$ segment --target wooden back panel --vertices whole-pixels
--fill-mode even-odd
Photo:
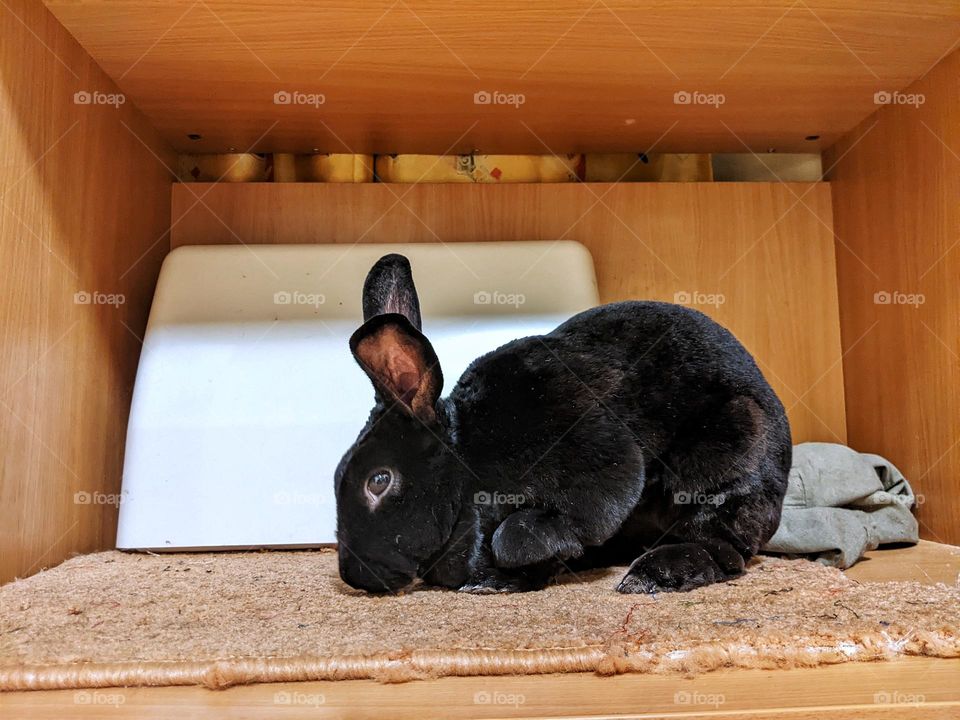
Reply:
[[[573,239],[584,244],[594,257],[602,302],[634,298],[694,301],[697,307],[732,329],[753,353],[788,408],[795,440],[845,441],[846,437],[829,186],[825,184],[691,184],[449,185],[337,185],[303,184],[174,185],[171,244],[265,243],[448,242],[455,262],[456,241]]]
[[[831,171],[837,238],[837,259],[848,418],[852,445],[888,456],[906,474],[925,501],[917,509],[924,538],[960,545],[960,201],[960,52],[955,52],[907,91],[918,103],[885,108],[860,125],[826,155],[825,164]]]

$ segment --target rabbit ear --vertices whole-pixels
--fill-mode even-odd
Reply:
[[[367,274],[364,284],[362,300],[364,321],[368,321],[379,314],[396,313],[403,315],[417,331],[421,330],[421,317],[418,297],[413,280],[410,264],[406,257],[398,254],[389,254],[377,261]]]
[[[370,378],[378,395],[383,399],[396,401],[411,415],[426,423],[436,422],[436,403],[442,390],[443,378],[437,355],[429,342],[402,314],[389,313],[375,316],[359,328],[350,339],[350,348],[356,360]]]

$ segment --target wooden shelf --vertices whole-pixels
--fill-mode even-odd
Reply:
[[[559,1],[544,4],[490,0],[467,4],[446,0],[355,3],[223,0],[151,2],[124,0],[45,0],[49,9],[177,149],[204,152],[236,150],[279,151],[462,153],[472,151],[540,154],[579,151],[726,151],[810,151],[829,144],[877,109],[874,93],[898,91],[929,71],[960,38],[960,5],[953,0],[849,0],[690,2]],[[475,92],[523,94],[523,105],[476,105]],[[323,94],[324,104],[274,104],[275,92]],[[724,103],[676,104],[675,93],[723,95]]]
[[[120,694],[124,702],[116,707],[77,704],[74,690],[7,693],[3,699],[5,718],[164,718],[176,716],[195,718],[396,718],[530,718],[563,717],[684,718],[818,720],[822,718],[891,720],[929,718],[956,718],[960,708],[960,659],[905,658],[886,662],[845,664],[788,670],[723,670],[688,678],[675,675],[629,675],[606,678],[591,674],[448,678],[391,685],[368,681],[285,683],[243,686],[217,692],[195,687],[104,689],[96,691],[103,696]],[[960,548],[923,541],[914,548],[876,551],[848,573],[859,580],[955,581],[960,568]],[[477,693],[496,694],[502,703],[476,703]],[[277,694],[301,700],[296,704],[277,704]]]

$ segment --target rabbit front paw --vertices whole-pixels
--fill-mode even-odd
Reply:
[[[494,569],[483,575],[473,577],[458,589],[459,592],[474,594],[492,594],[526,592],[539,590],[546,586],[548,580],[548,576],[536,573],[509,575],[499,572]]]
[[[579,540],[569,528],[570,522],[565,522],[555,516],[550,516],[538,509],[523,509],[510,514],[494,532],[491,542],[491,548],[496,566],[506,568],[516,568],[540,564],[553,560],[563,561],[583,555],[583,547]]]
[[[699,587],[731,579],[741,573],[731,566],[726,573],[704,546],[696,543],[683,543],[663,545],[648,551],[635,560],[617,588],[620,593],[684,592]]]

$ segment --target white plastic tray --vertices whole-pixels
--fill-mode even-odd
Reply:
[[[347,338],[362,323],[361,288],[367,271],[381,255],[399,251],[410,259],[421,302],[424,332],[437,350],[445,377],[446,394],[472,359],[514,338],[547,332],[571,315],[598,303],[592,259],[583,245],[565,242],[541,242],[381,245],[200,246],[175,249],[164,262],[153,303],[137,375],[128,430],[117,542],[121,549],[194,549],[309,546],[335,542],[334,469],[366,420],[373,403],[373,389],[349,352]]]

